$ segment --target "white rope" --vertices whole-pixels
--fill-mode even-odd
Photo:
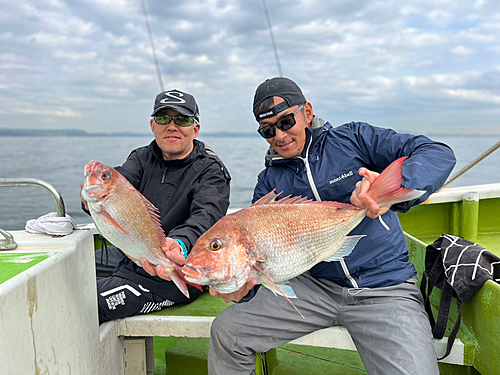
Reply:
[[[76,224],[70,216],[66,214],[66,217],[59,217],[56,212],[51,212],[36,219],[32,219],[27,221],[25,228],[28,232],[36,234],[45,234],[61,236],[67,235],[73,232],[77,228]]]

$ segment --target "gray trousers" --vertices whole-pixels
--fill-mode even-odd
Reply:
[[[291,280],[289,284],[294,290],[298,298],[291,300],[305,317],[301,317],[284,297],[275,295],[267,288],[262,288],[250,302],[231,305],[223,311],[213,322],[211,330],[208,363],[208,375],[222,375],[251,374],[255,366],[255,352],[264,352],[281,346],[292,340],[317,330],[328,327],[342,325],[349,331],[369,375],[415,374],[438,375],[437,357],[432,342],[432,335],[428,317],[424,309],[422,296],[418,287],[407,282],[396,286],[371,289],[367,288],[359,289],[342,287],[326,279],[316,279],[306,273]]]

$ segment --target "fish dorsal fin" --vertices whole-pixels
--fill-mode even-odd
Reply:
[[[166,246],[166,238],[165,234],[161,225],[160,216],[159,210],[148,200],[141,194],[141,197],[152,219],[155,226],[155,227],[160,235],[162,243],[162,247]]]
[[[305,197],[298,196],[292,197],[288,196],[280,200],[275,200],[281,193],[275,194],[275,189],[255,202],[252,206],[264,205],[277,204],[309,204],[325,206],[341,208],[342,209],[352,209],[357,210],[358,208],[352,205],[333,201],[314,201]]]
[[[255,202],[252,206],[262,205],[273,204],[279,202],[274,199],[279,196],[282,193],[277,194],[275,193],[275,189],[273,190]]]
[[[273,190],[258,200],[252,206],[262,205],[277,204],[295,204],[314,203],[318,203],[306,198],[300,196],[292,197],[288,196],[280,200],[275,200],[281,193],[276,194],[274,188]]]

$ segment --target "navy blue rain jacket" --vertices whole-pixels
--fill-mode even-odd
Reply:
[[[355,189],[356,183],[362,179],[358,172],[359,168],[364,167],[372,171],[381,172],[393,161],[404,156],[408,156],[404,163],[402,173],[402,187],[411,189],[427,191],[424,195],[415,200],[395,205],[381,217],[390,229],[386,229],[379,219],[365,218],[349,235],[365,235],[358,243],[350,255],[339,261],[319,263],[310,270],[311,275],[318,278],[327,278],[342,286],[359,288],[366,287],[370,288],[397,285],[416,275],[416,271],[408,256],[408,250],[400,223],[395,211],[407,212],[412,206],[423,202],[431,194],[442,186],[454,167],[456,161],[453,151],[447,145],[433,141],[426,137],[397,133],[393,130],[375,127],[365,123],[353,122],[333,128],[331,124],[315,117],[312,127],[306,129],[307,136],[304,150],[300,158],[283,159],[271,148],[266,155],[266,169],[260,173],[254,192],[253,202],[275,189],[277,193],[282,192],[280,197],[293,196],[307,197],[314,200],[333,201],[349,203],[351,194]],[[319,197],[314,196],[312,185],[316,187]],[[307,167],[311,173],[310,179],[307,175]]]

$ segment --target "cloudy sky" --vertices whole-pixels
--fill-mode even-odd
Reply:
[[[266,0],[284,76],[294,79],[303,89],[316,114],[335,125],[351,121],[364,121],[375,125],[413,133],[443,133],[500,134],[500,8],[498,0],[422,0],[410,1],[388,0]],[[154,99],[160,88],[140,0],[0,0],[0,128],[78,129],[93,132],[149,132],[149,121]],[[202,132],[254,132],[256,127],[251,110],[254,90],[264,79],[279,75],[262,0],[145,0],[165,89],[177,88],[194,94],[200,104]]]

